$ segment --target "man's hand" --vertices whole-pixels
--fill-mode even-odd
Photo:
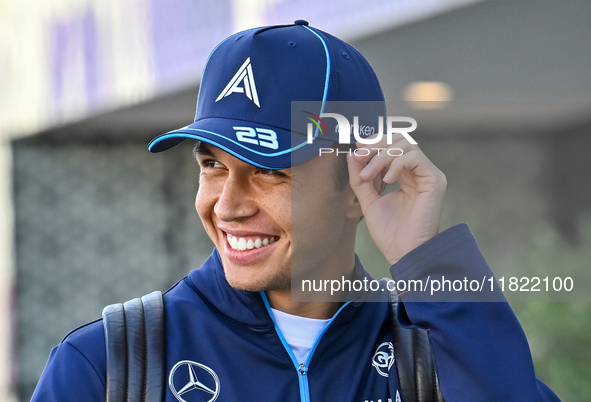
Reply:
[[[370,151],[368,155],[362,155],[367,151],[357,151],[360,155],[347,156],[351,185],[360,203],[370,235],[377,246],[391,264],[396,263],[400,258],[438,233],[447,181],[445,176],[423,153],[418,147],[403,139],[391,145],[387,145],[385,139],[378,144],[357,144],[359,149],[364,148]],[[379,192],[385,183],[393,183],[398,182],[400,190],[381,196]],[[389,156],[387,148],[393,149],[389,152],[393,155],[401,154],[397,148],[404,150],[403,156]],[[379,152],[371,148],[381,148]]]

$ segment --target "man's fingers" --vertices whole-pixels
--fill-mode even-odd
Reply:
[[[360,173],[361,180],[371,180],[377,176],[383,169],[387,169],[390,165],[392,161],[408,153],[408,152],[405,153],[403,149],[396,147],[392,147],[381,151],[374,156]]]
[[[381,154],[386,153],[393,155],[406,153],[418,148],[418,146],[410,144],[407,140],[403,139],[397,141],[392,144],[387,144],[385,139],[376,144],[366,144],[356,143],[357,149],[353,152],[353,156],[356,161],[366,163],[374,157]]]
[[[444,174],[419,150],[415,150],[391,161],[387,172],[383,177],[384,182],[390,184],[398,181],[402,190],[403,186],[409,191],[412,187],[416,192],[432,191],[430,190],[445,191],[447,184],[447,180]],[[401,175],[405,172],[412,172],[412,175],[404,179],[404,183],[400,183]]]
[[[423,153],[416,145],[411,145],[405,139],[379,151],[374,151],[368,163],[364,162],[370,157],[356,157],[355,154],[347,156],[350,176],[350,183],[357,197],[364,208],[380,198],[379,189],[381,184],[399,182],[402,190],[411,194],[426,192],[437,191],[446,187],[446,180],[443,174]]]
[[[415,170],[420,164],[425,162],[421,156],[422,154],[416,151],[411,151],[401,157],[391,161],[389,168],[383,178],[383,182],[390,184],[395,182],[399,179],[402,172],[406,170],[411,171],[416,174],[421,172],[416,172]]]
[[[445,178],[442,172],[418,149],[414,149],[398,157],[391,156],[386,153],[375,156],[360,172],[360,179],[366,181],[371,181],[384,171],[382,180],[386,183],[390,184],[398,181],[401,175],[405,171],[412,172],[414,178],[424,178],[431,177],[433,183],[438,183],[445,184]]]

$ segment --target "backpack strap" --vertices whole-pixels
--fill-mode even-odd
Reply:
[[[157,291],[144,296],[123,303],[111,304],[103,309],[103,321],[106,341],[107,363],[106,402],[133,402],[137,401],[156,402],[162,401],[165,380],[164,369],[164,312],[161,292]]]
[[[440,390],[438,378],[433,361],[427,331],[420,328],[405,328],[400,325],[397,319],[398,295],[396,291],[388,289],[392,324],[392,332],[395,360],[402,397],[404,402],[445,402]],[[391,280],[385,277],[386,281]]]

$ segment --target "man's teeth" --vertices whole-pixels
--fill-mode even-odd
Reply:
[[[228,243],[230,244],[231,248],[239,251],[248,250],[255,248],[259,248],[263,246],[266,246],[278,240],[278,237],[274,237],[274,236],[266,238],[257,238],[253,241],[252,239],[238,238],[229,234],[227,234]]]

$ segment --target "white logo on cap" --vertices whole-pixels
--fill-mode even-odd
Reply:
[[[234,93],[243,93],[254,102],[256,106],[260,108],[260,106],[252,68],[249,57],[248,57],[215,101],[217,102],[224,97],[226,97]]]
[[[238,141],[258,145],[269,148],[275,150],[279,148],[276,132],[270,129],[246,127],[237,127],[237,126],[232,128],[236,130],[236,136]]]

